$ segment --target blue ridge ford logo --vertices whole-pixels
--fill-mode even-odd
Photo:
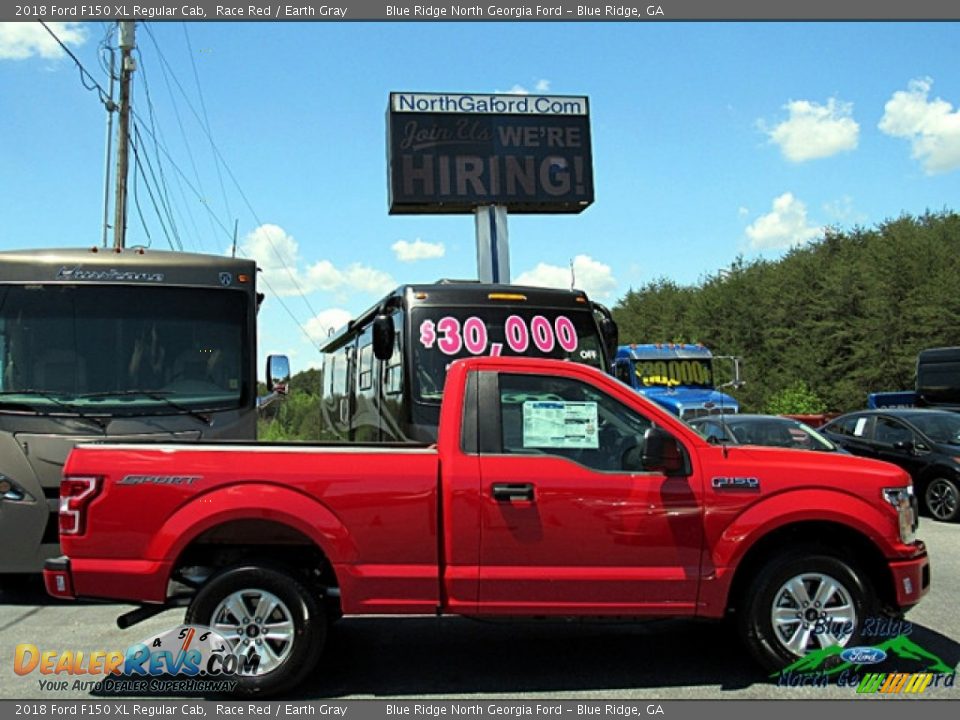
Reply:
[[[848,648],[841,652],[841,657],[844,661],[857,664],[876,664],[882,662],[887,658],[887,653],[883,650],[879,648],[862,646],[858,647]]]

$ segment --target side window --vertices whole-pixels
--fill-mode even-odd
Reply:
[[[630,367],[630,363],[621,361],[616,364],[615,371],[615,377],[628,385],[632,385]]]
[[[325,370],[326,374],[329,378],[329,395],[333,396],[335,392],[337,379],[337,363],[335,355],[328,355],[326,359],[327,364]]]
[[[625,455],[642,445],[645,431],[654,425],[651,421],[591,386],[576,380],[546,376],[501,374],[499,381],[499,406],[501,417],[501,446],[503,454],[545,454],[564,457],[599,471],[625,471]]]
[[[854,416],[833,423],[829,428],[831,431],[844,436],[854,438],[866,439],[872,436],[872,418],[869,416]]]
[[[371,388],[373,383],[373,368],[374,358],[372,344],[367,344],[360,348],[359,357],[359,371],[358,386],[360,390],[365,390]]]
[[[875,442],[891,445],[898,442],[902,442],[913,441],[913,433],[903,424],[891,418],[885,417],[878,417],[876,423],[874,436]]]
[[[385,380],[384,385],[386,394],[398,394],[402,392],[403,378],[401,338],[401,333],[398,331],[395,336],[395,340],[392,354],[385,368]]]

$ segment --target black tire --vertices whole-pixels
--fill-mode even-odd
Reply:
[[[960,512],[960,492],[955,481],[943,476],[934,478],[927,482],[923,494],[923,503],[925,511],[936,520],[947,522],[956,521]]]
[[[234,676],[238,682],[234,695],[266,697],[286,691],[300,683],[317,665],[326,637],[327,624],[323,607],[298,579],[286,572],[252,564],[228,568],[213,576],[194,597],[186,612],[186,623],[207,626],[219,632],[232,644],[234,652],[253,653],[260,655],[262,663],[255,674]],[[237,619],[226,605],[228,600],[232,601],[232,607],[250,610],[248,617]],[[254,613],[262,600],[272,607],[267,617],[257,618]],[[291,630],[289,639],[282,638],[278,630],[271,632],[267,625],[277,628],[287,625]],[[227,632],[227,627],[235,627],[234,632]],[[244,628],[242,636],[236,631]]]
[[[864,639],[863,631],[865,619],[878,616],[879,607],[869,580],[845,560],[812,549],[804,553],[800,551],[770,561],[762,568],[741,599],[738,615],[739,632],[749,651],[766,670],[775,672],[815,650],[830,645],[856,646]],[[779,619],[774,622],[774,610],[778,610]]]

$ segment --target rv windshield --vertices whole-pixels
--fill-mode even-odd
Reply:
[[[57,413],[72,409],[79,413],[107,413],[115,415],[186,412],[191,410],[236,408],[252,388],[244,387],[247,301],[245,294],[214,289],[173,287],[54,285],[0,285],[0,411],[13,409]]]
[[[440,402],[447,368],[454,359],[482,355],[531,356],[573,360],[603,369],[603,351],[597,325],[590,310],[560,310],[553,308],[526,308],[507,307],[473,308],[418,308],[412,313],[414,397],[427,402]]]

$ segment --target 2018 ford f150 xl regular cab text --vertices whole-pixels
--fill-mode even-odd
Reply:
[[[824,645],[859,645],[867,619],[911,608],[929,589],[926,547],[915,539],[916,513],[909,477],[895,466],[846,455],[710,444],[679,419],[598,370],[571,362],[487,356],[454,362],[448,370],[436,445],[150,444],[93,444],[77,447],[66,464],[61,503],[62,558],[49,561],[44,574],[49,592],[60,597],[108,598],[158,606],[187,605],[186,621],[220,632],[236,653],[259,653],[257,672],[240,679],[239,693],[278,693],[300,682],[318,662],[329,621],[341,615],[453,613],[468,616],[585,616],[734,618],[751,653],[767,668],[779,668]]]

